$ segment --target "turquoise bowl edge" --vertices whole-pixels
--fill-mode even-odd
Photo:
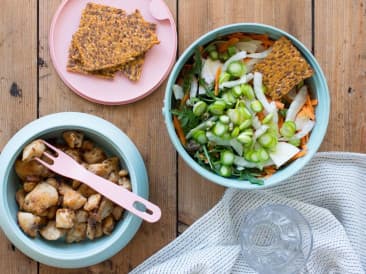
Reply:
[[[224,26],[213,30],[205,34],[192,43],[182,54],[175,65],[168,79],[164,99],[163,114],[170,139],[178,153],[183,159],[192,169],[205,178],[215,183],[226,187],[242,189],[262,189],[272,187],[278,185],[283,182],[288,178],[294,175],[311,160],[320,146],[326,133],[329,119],[330,109],[330,99],[328,87],[323,71],[315,58],[312,54],[298,39],[286,32],[275,27],[263,24],[251,23],[238,23]],[[316,108],[316,116],[317,120],[308,143],[308,153],[303,157],[295,161],[286,167],[277,172],[269,178],[264,180],[264,185],[257,185],[251,184],[247,181],[243,181],[222,177],[203,168],[195,161],[191,157],[186,151],[180,142],[175,132],[170,111],[171,105],[172,87],[176,80],[183,66],[192,55],[196,47],[204,45],[220,36],[229,34],[234,32],[247,32],[267,34],[272,38],[277,39],[282,36],[288,37],[300,51],[310,64],[314,70],[314,74],[311,78],[314,84],[313,91],[319,102]]]
[[[75,129],[84,130],[97,135],[105,141],[105,145],[110,147],[117,152],[129,171],[133,190],[138,195],[148,199],[149,188],[148,183],[148,178],[144,161],[136,147],[133,143],[121,130],[111,123],[101,118],[89,114],[74,112],[64,112],[45,116],[30,123],[17,132],[9,141],[4,148],[0,156],[0,178],[4,178],[0,185],[1,200],[0,203],[0,224],[3,231],[8,238],[18,249],[31,258],[46,265],[63,268],[77,268],[84,267],[96,264],[109,258],[118,252],[129,243],[140,227],[142,220],[131,213],[125,213],[123,221],[117,225],[112,234],[99,239],[96,243],[87,244],[79,243],[72,247],[72,250],[67,250],[50,247],[42,241],[35,240],[26,236],[19,228],[11,215],[8,203],[7,190],[7,179],[12,168],[12,164],[26,144],[42,135],[58,130]]]

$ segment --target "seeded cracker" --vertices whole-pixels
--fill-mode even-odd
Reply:
[[[121,65],[133,60],[138,56],[150,49],[154,45],[159,43],[156,34],[151,32],[151,24],[145,21],[137,9],[135,13],[122,17],[116,17],[110,16],[101,20],[93,18],[97,23],[91,22],[88,24],[81,26],[75,36],[75,45],[79,50],[84,69],[88,71],[100,70]]]
[[[141,75],[144,62],[144,53],[134,58],[136,59],[125,64],[106,69],[93,71],[87,71],[84,69],[79,51],[75,44],[75,40],[73,36],[72,42],[70,46],[69,53],[69,57],[67,67],[68,71],[86,74],[104,78],[109,79],[113,79],[117,71],[122,71],[130,80],[135,81],[139,80]],[[92,3],[88,3],[82,14],[80,23],[80,27],[88,25],[95,24],[100,20],[104,20],[106,17],[105,13],[108,13],[108,18],[113,18],[116,16],[126,16],[126,14],[123,10],[111,7],[96,4]],[[149,28],[151,32],[155,32],[157,25],[149,23]]]
[[[287,94],[291,89],[303,80],[312,76],[313,74],[313,70],[301,54],[286,37],[282,37],[274,43],[271,53],[262,61],[255,65],[253,70],[262,73],[263,77],[263,84],[268,88],[268,93],[272,99],[276,100]]]

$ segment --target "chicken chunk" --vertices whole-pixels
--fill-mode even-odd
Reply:
[[[51,185],[55,188],[58,189],[60,184],[59,183],[55,178],[48,178],[45,182]]]
[[[103,197],[97,212],[96,216],[96,220],[99,222],[101,222],[101,221],[112,213],[114,205],[111,201],[104,197]]]
[[[73,228],[68,231],[67,230],[66,238],[66,242],[69,243],[75,242],[79,242],[85,239],[86,238],[86,234],[87,224],[85,223],[76,223]]]
[[[107,158],[104,152],[101,148],[97,147],[95,147],[92,149],[84,152],[83,157],[83,158],[88,164],[92,164],[99,163],[103,161]]]
[[[37,236],[38,229],[41,222],[41,218],[40,217],[28,212],[18,212],[17,215],[18,223],[22,230],[28,235],[33,238]]]
[[[39,178],[36,180],[31,180],[34,181],[40,181],[40,177],[41,178],[49,177],[52,173],[44,166],[39,163],[35,160],[32,160],[28,162],[24,162],[18,159],[15,163],[15,169],[16,173],[21,180],[24,181],[30,181],[28,177],[35,177]]]
[[[103,220],[102,225],[102,229],[104,234],[106,235],[110,235],[114,228],[115,222],[112,216],[111,215],[107,217]]]
[[[111,172],[109,176],[108,175],[108,180],[114,183],[117,183],[119,179],[119,177],[117,173],[115,172]]]
[[[79,163],[83,163],[82,162],[81,154],[78,149],[73,149],[69,148],[63,151],[72,158]]]
[[[54,187],[49,184],[42,182],[37,185],[34,189],[25,196],[24,205],[24,210],[33,213],[37,215],[41,215],[43,213],[49,208],[53,206],[57,205],[59,197],[57,191]]]
[[[63,206],[64,207],[70,208],[76,210],[82,207],[83,207],[87,200],[85,197],[78,192],[74,190],[69,186],[65,184],[61,184],[59,188],[59,191],[62,196],[63,194],[63,200],[62,204]]]
[[[73,210],[65,208],[61,208],[56,211],[56,226],[57,228],[61,228],[68,229],[73,227],[76,218],[75,213]]]
[[[95,146],[93,142],[89,140],[85,140],[85,138],[82,144],[82,150],[87,151],[88,151],[92,150]]]
[[[96,224],[97,224],[94,219],[90,218],[89,219],[87,225],[86,235],[88,239],[93,240],[95,238],[96,232]]]
[[[88,170],[93,173],[99,176],[104,178],[108,178],[109,175],[112,171],[111,166],[103,162],[103,163],[90,164],[88,167]]]
[[[116,173],[119,169],[119,158],[117,157],[111,157],[107,159],[102,162],[103,163],[109,166],[109,170],[112,172],[115,171]]]
[[[118,182],[119,185],[130,191],[132,191],[132,186],[130,181],[127,177],[123,177],[119,179]]]
[[[74,131],[65,131],[67,132],[63,132],[62,136],[65,141],[70,148],[80,148],[82,145],[84,137],[84,134],[80,132]]]
[[[76,222],[78,223],[82,223],[87,222],[88,218],[88,214],[89,216],[88,212],[87,212],[84,210],[77,210],[76,213]]]
[[[37,182],[36,182],[27,181],[23,183],[23,187],[25,192],[31,192],[37,184]]]
[[[16,193],[16,199],[19,209],[19,210],[23,210],[25,198],[26,193],[25,192],[23,188],[20,188]]]
[[[56,227],[56,222],[54,221],[49,221],[47,225],[41,229],[40,228],[40,232],[41,236],[47,240],[57,240],[64,236],[65,235],[65,231],[64,229],[60,229]]]
[[[95,238],[101,238],[99,237],[103,236],[102,224],[100,223],[96,223],[95,232]]]
[[[81,184],[81,182],[77,180],[73,180],[71,184],[72,187],[75,191]]]
[[[123,169],[119,171],[118,174],[120,177],[124,177],[128,176],[129,173],[128,172],[126,169]]]
[[[39,139],[32,142],[25,147],[23,151],[22,157],[22,161],[26,161],[27,162],[37,157],[41,157],[43,153],[46,149],[46,147],[42,140]]]
[[[89,187],[89,186],[85,184],[81,184],[77,191],[82,195],[87,198],[92,195],[98,193],[93,189]]]
[[[96,209],[98,206],[101,200],[101,196],[102,197],[100,194],[94,194],[90,196],[89,197],[87,201],[84,206],[84,208],[86,211],[90,211]]]
[[[116,221],[120,220],[124,211],[124,209],[122,207],[115,205],[112,211],[112,215],[115,221],[116,219]]]

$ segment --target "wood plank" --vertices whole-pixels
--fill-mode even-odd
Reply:
[[[1,58],[0,73],[0,100],[1,104],[0,127],[0,151],[9,139],[22,127],[29,122],[36,118],[37,112],[37,22],[37,0],[21,0],[17,1],[9,0],[3,0],[1,3],[0,16],[0,54]],[[1,273],[37,273],[37,264],[17,250],[7,239],[1,230],[0,235],[0,259]]]
[[[53,14],[61,0],[40,0],[40,56],[47,65],[40,74],[40,115],[61,111],[80,111],[97,115],[112,122],[125,132],[134,142],[140,151],[146,163],[150,182],[150,199],[162,208],[163,215],[161,221],[154,225],[144,223],[139,231],[127,247],[111,259],[95,266],[80,270],[62,270],[40,265],[40,273],[79,273],[84,270],[93,273],[126,273],[163,246],[176,237],[176,168],[175,164],[176,158],[175,152],[169,141],[162,118],[161,112],[165,83],[151,95],[141,101],[125,106],[102,106],[91,103],[75,95],[61,82],[52,66],[47,45],[49,27]],[[176,13],[176,0],[170,0],[166,2],[175,16]]]
[[[329,88],[331,96],[331,112],[327,135],[321,149],[324,150],[351,151],[356,152],[366,152],[366,115],[365,111],[366,99],[365,93],[366,87],[366,0],[360,0],[345,1],[339,0],[327,0],[325,1],[315,1],[315,55],[323,69],[328,81]]]
[[[291,33],[300,39],[307,47],[311,48],[311,36],[312,32],[311,27],[311,0],[284,0],[280,2],[274,0],[242,1],[226,0],[228,1],[212,0],[186,0],[184,1],[179,1],[179,15],[180,53],[197,38],[201,35],[217,27],[232,23],[243,22],[255,22],[273,25]],[[202,215],[217,202],[222,195],[224,188],[215,185],[203,179],[199,176],[184,163],[180,158],[178,172],[179,176],[178,183],[179,195],[178,199],[179,217],[179,221],[186,224],[190,224]]]

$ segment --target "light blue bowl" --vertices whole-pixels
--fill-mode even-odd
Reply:
[[[252,23],[241,23],[224,26],[214,30],[200,37],[187,48],[180,57],[173,69],[168,80],[164,101],[163,113],[170,138],[172,142],[179,154],[189,166],[206,179],[223,186],[242,189],[260,189],[270,187],[277,185],[297,172],[312,158],[320,146],[325,135],[329,119],[330,105],[329,93],[326,80],[322,71],[318,63],[315,58],[305,46],[293,36],[280,29],[267,25]],[[311,134],[308,144],[308,153],[303,157],[295,161],[277,172],[269,178],[264,180],[264,185],[261,186],[252,184],[246,181],[222,177],[201,167],[186,151],[180,142],[176,134],[172,120],[171,112],[172,88],[183,66],[193,54],[197,47],[205,45],[219,37],[225,35],[236,32],[244,32],[251,33],[268,34],[271,38],[277,39],[284,35],[291,40],[294,45],[298,48],[313,68],[315,73],[307,82],[319,103],[316,109],[316,124]]]
[[[15,200],[15,193],[19,187],[19,180],[14,170],[14,162],[21,153],[24,146],[34,139],[41,138],[59,137],[61,132],[74,129],[82,132],[110,155],[117,155],[121,161],[121,165],[129,171],[133,192],[147,199],[148,195],[148,179],[144,162],[138,150],[128,137],[119,129],[109,122],[95,116],[82,113],[65,112],[45,116],[28,124],[12,137],[3,150],[0,156],[0,176],[2,180],[0,186],[0,221],[1,227],[8,239],[22,252],[33,259],[47,265],[64,268],[75,268],[89,266],[103,261],[117,253],[130,241],[140,227],[142,220],[131,213],[126,212],[123,219],[117,223],[115,228],[111,235],[102,237],[93,241],[85,241],[78,243],[68,244],[61,241],[47,241],[39,237],[33,239],[25,235],[18,226],[16,218],[18,207]]]

